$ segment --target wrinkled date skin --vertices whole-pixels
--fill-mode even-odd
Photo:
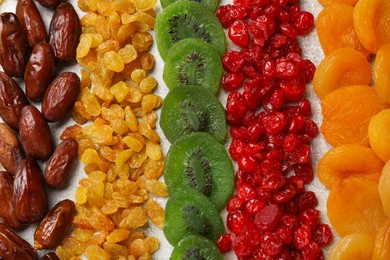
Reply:
[[[39,260],[60,260],[57,255],[53,252],[49,252],[51,253],[48,253],[41,257]]]
[[[42,112],[48,122],[55,122],[65,117],[66,113],[72,108],[80,91],[80,79],[76,73],[70,72],[64,72],[54,79],[53,81],[49,86],[44,95],[42,105]]]
[[[0,123],[0,163],[10,174],[15,175],[18,166],[21,160],[25,157],[18,139],[15,133],[8,125],[4,123]]]
[[[0,199],[2,202],[0,209],[0,222],[5,224],[10,227],[14,229],[18,229],[21,227],[21,223],[17,220],[14,207],[13,204],[13,179],[10,173],[9,173],[5,171],[0,171]]]
[[[29,104],[28,100],[23,91],[19,86],[13,79],[3,72],[0,72],[0,116],[6,124],[7,123],[11,128],[18,129],[18,123],[23,107]]]
[[[37,228],[34,234],[34,247],[39,250],[46,249],[50,249],[54,248],[59,244],[69,228],[71,226],[75,212],[75,204],[70,200],[63,200],[55,205],[48,213]]]
[[[45,170],[45,179],[46,183],[51,187],[55,188],[59,188],[63,187],[70,172],[73,163],[77,157],[78,151],[78,142],[72,139],[67,139],[58,145],[53,154],[47,162]]]
[[[47,8],[52,9],[56,8],[59,4],[60,4],[61,0],[37,0],[40,4],[41,5]]]
[[[23,27],[21,23],[16,15],[12,13],[7,12],[0,15],[0,64],[2,65],[4,72],[8,75],[12,77],[23,77],[25,68],[27,62],[28,56],[28,44],[26,36]]]
[[[46,195],[44,187],[44,181],[41,170],[38,164],[35,159],[31,158],[22,160],[14,179],[13,194],[14,195],[13,200],[17,219],[22,223],[31,223],[38,222],[42,220],[46,213]]]
[[[54,51],[49,43],[38,43],[34,48],[27,64],[24,76],[26,93],[26,96],[30,99],[34,101],[38,101],[42,99],[45,92],[47,88],[53,79],[55,74],[55,60]]]
[[[14,260],[18,259],[22,260],[32,260],[36,259],[36,254],[34,249],[30,246],[28,242],[27,242],[21,238],[5,225],[0,223],[0,259],[7,260]]]
[[[51,131],[49,126],[46,120],[40,111],[32,105],[29,105],[23,108],[19,123],[19,131],[22,145],[28,157],[31,157],[40,160],[45,160],[49,158],[53,152],[54,148],[53,139]]]
[[[32,0],[18,0],[16,7],[16,14],[24,28],[26,34],[27,40],[30,46],[33,47],[40,42],[48,42],[48,35],[43,21],[39,11],[35,4]]]
[[[73,7],[70,3],[61,3],[56,9],[50,24],[49,35],[49,40],[54,50],[57,61],[62,62],[70,61],[75,59],[76,49],[79,41],[79,37],[81,32],[81,26],[79,18],[76,12]]]

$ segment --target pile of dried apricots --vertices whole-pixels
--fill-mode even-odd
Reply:
[[[332,249],[328,259],[390,259],[390,189],[390,134],[390,29],[388,25],[390,20],[390,0],[318,0],[324,7],[316,21],[319,39],[326,57],[319,65],[313,80],[313,86],[316,93],[321,100],[323,120],[321,130],[327,142],[334,147],[323,156],[318,165],[318,178],[330,191],[327,203],[327,211],[330,222],[341,238]]]

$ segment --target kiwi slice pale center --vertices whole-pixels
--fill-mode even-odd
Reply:
[[[186,61],[181,63],[176,67],[177,71],[177,76],[180,82],[185,85],[201,85],[201,82],[199,82],[199,79],[203,77],[204,73],[204,63],[205,63],[200,54],[194,51],[186,57]]]
[[[184,218],[186,222],[188,225],[187,230],[188,230],[192,233],[198,234],[202,236],[208,237],[209,233],[212,229],[212,225],[208,219],[204,216],[196,206],[192,205],[188,205],[183,208],[183,212]]]
[[[207,126],[207,113],[203,111],[202,111],[192,104],[191,100],[187,99],[185,100],[184,100],[181,106],[182,118],[185,123],[187,133],[196,132],[202,132],[206,130]]]
[[[201,147],[195,147],[192,151],[188,153],[186,160],[185,174],[188,180],[189,186],[197,190],[203,192],[208,198],[211,194],[213,186],[213,181],[211,171],[211,167],[209,162],[202,152]]]
[[[182,259],[183,260],[203,260],[205,259],[202,254],[200,249],[198,248],[190,248],[188,249],[187,249]]]
[[[209,43],[211,42],[211,37],[206,28],[200,25],[201,23],[194,17],[186,13],[184,14],[179,14],[174,16],[168,20],[170,24],[170,28],[169,32],[172,42],[176,43],[183,39],[190,38],[200,38]]]

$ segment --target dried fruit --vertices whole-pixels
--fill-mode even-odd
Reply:
[[[342,48],[334,51],[327,56],[325,58],[318,66],[313,78],[313,87],[317,95],[322,99],[323,99],[331,92],[345,86],[356,85],[369,85],[371,78],[371,67],[364,55],[356,50],[351,48]]]
[[[0,123],[0,137],[1,135],[0,144],[0,163],[10,174],[15,175],[18,166],[21,160],[25,157],[18,139],[17,135],[13,131],[8,125],[4,123]]]
[[[44,160],[48,159],[54,151],[53,139],[50,128],[44,117],[40,111],[32,105],[29,105],[23,108],[19,122],[19,131],[22,145],[27,155],[33,158]]]
[[[13,188],[13,201],[17,220],[23,223],[31,223],[40,221],[46,213],[46,193],[44,187],[44,180],[38,164],[34,159],[30,158],[21,161],[15,176]]]
[[[18,129],[18,124],[22,111],[23,107],[29,104],[29,103],[24,93],[17,83],[10,77],[6,74],[0,71],[0,116],[4,122],[14,129]]]
[[[378,181],[384,165],[383,161],[377,156],[371,148],[365,146],[349,144],[347,145],[342,145],[334,148],[327,152],[320,160],[318,166],[318,171],[317,173],[320,180],[328,189],[330,189],[341,181],[346,178],[355,177],[363,178],[371,180]]]
[[[73,217],[75,213],[75,204],[70,200],[63,200],[58,203],[50,210],[42,221],[38,226],[34,234],[34,247],[39,250],[46,249],[50,249],[54,248],[59,245],[60,242],[65,235],[67,231],[70,227],[72,223]]]
[[[13,229],[18,229],[21,227],[21,223],[17,220],[15,211],[13,203],[13,179],[10,173],[9,173],[5,171],[0,171],[0,197],[3,202],[3,207],[0,208],[0,222],[8,226]]]
[[[5,12],[0,15],[0,63],[5,73],[11,77],[23,77],[28,57],[28,44],[24,30],[22,25],[18,18],[14,13]]]
[[[46,184],[52,187],[57,188],[61,188],[65,183],[70,172],[73,163],[77,157],[78,146],[78,142],[72,139],[67,139],[58,145],[53,154],[46,163],[45,172],[45,176],[44,176]]]
[[[323,123],[321,126],[321,130],[325,138],[331,145],[336,146],[346,144],[358,144],[368,146],[369,144],[368,126],[372,117],[384,108],[384,105],[374,89],[368,86],[347,86],[334,91],[327,95],[322,102]]]
[[[344,236],[355,233],[360,233],[375,234],[378,230],[385,219],[385,215],[380,198],[376,182],[359,178],[348,178],[333,187],[329,195],[327,203],[327,211],[329,219],[335,230],[342,236]],[[352,196],[345,196],[346,193],[355,194]]]
[[[3,224],[0,223],[0,241],[1,245],[0,250],[0,257],[5,260],[24,259],[28,260],[32,260],[36,259],[36,254],[33,248],[26,241],[21,238],[10,229]]]

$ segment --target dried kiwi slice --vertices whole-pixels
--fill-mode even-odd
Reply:
[[[177,140],[170,148],[167,155],[164,171],[164,177],[168,190],[169,194],[173,194],[180,190],[195,189],[205,194],[215,206],[218,210],[222,210],[226,202],[233,193],[234,185],[234,170],[232,162],[225,149],[214,137],[207,133],[193,133]]]
[[[188,38],[176,43],[169,51],[165,61],[163,77],[166,84],[170,89],[179,86],[200,86],[210,90],[214,95],[218,92],[223,71],[221,59],[214,46],[200,39],[194,38]]]
[[[219,0],[189,0],[187,1],[192,1],[197,2],[202,4],[213,11],[214,12],[215,12],[219,4]],[[179,0],[161,0],[160,2],[163,8],[165,8],[169,5]]]
[[[211,10],[196,2],[188,1],[178,1],[166,7],[157,17],[155,27],[155,33],[157,46],[161,57],[165,60],[169,50],[173,45],[181,40],[188,38],[199,38],[215,46],[221,57],[224,53],[226,48],[226,37],[222,27],[219,21]]]
[[[180,191],[170,197],[167,202],[165,210],[165,221],[163,229],[164,234],[167,240],[171,245],[176,246],[180,240],[189,235],[200,235],[214,241],[225,232],[224,226],[221,218],[218,212],[213,205],[204,194],[192,189],[188,190]]]
[[[167,95],[162,106],[160,126],[169,142],[173,143],[181,137],[194,132],[207,132],[214,136],[218,142],[224,142],[226,135],[226,121],[224,108],[216,97],[206,90],[202,88],[184,86],[172,89]]]
[[[198,235],[190,235],[181,240],[172,252],[170,260],[187,260],[192,259],[215,260],[222,260],[224,259],[222,255],[219,250],[213,242],[206,238]]]

